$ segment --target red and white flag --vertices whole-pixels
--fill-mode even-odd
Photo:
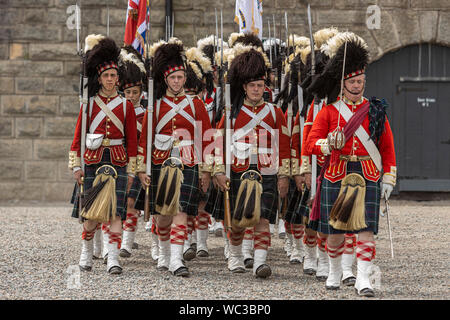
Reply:
[[[144,54],[145,41],[146,37],[147,27],[147,13],[149,13],[149,6],[148,4],[149,0],[129,0],[128,3],[124,41],[125,45],[132,45],[136,50],[142,54]]]

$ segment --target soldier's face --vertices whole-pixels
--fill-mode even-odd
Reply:
[[[271,84],[275,84],[275,72],[273,71],[271,72],[270,73],[270,80]]]
[[[346,98],[354,102],[356,102],[360,100],[364,92],[365,84],[365,76],[366,75],[362,74],[351,78],[344,81],[344,94]]]
[[[118,79],[118,74],[116,69],[110,69],[105,71],[100,75],[99,80],[100,85],[107,91],[111,91],[115,89]]]
[[[136,86],[125,89],[124,92],[125,98],[131,101],[135,107],[139,106],[140,99],[141,95],[141,87],[139,86]]]
[[[246,92],[247,97],[250,101],[255,102],[259,102],[262,98],[264,93],[265,85],[264,80],[257,80],[259,81],[254,81],[247,83],[249,84],[244,84],[244,89]]]
[[[183,89],[186,79],[185,72],[180,70],[172,73],[168,76],[166,78],[166,83],[169,88],[173,93],[177,93],[179,92]]]

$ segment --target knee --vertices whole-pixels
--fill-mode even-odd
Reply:
[[[269,231],[269,220],[264,218],[261,218],[257,225],[255,225],[255,231],[261,231],[261,232],[265,231]]]

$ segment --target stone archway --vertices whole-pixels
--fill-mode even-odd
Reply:
[[[360,30],[364,39],[368,43],[371,55],[371,62],[378,60],[386,54],[400,49],[409,45],[424,43],[430,43],[445,46],[450,46],[450,12],[438,9],[422,10],[388,9],[383,10],[382,8],[381,12],[380,25],[380,29],[364,30]]]

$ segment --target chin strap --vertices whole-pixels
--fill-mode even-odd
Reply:
[[[344,85],[344,89],[348,92],[354,95],[356,95],[360,93],[355,93],[351,91],[347,88],[345,84]],[[364,85],[360,92],[364,92],[365,86],[366,85]]]

